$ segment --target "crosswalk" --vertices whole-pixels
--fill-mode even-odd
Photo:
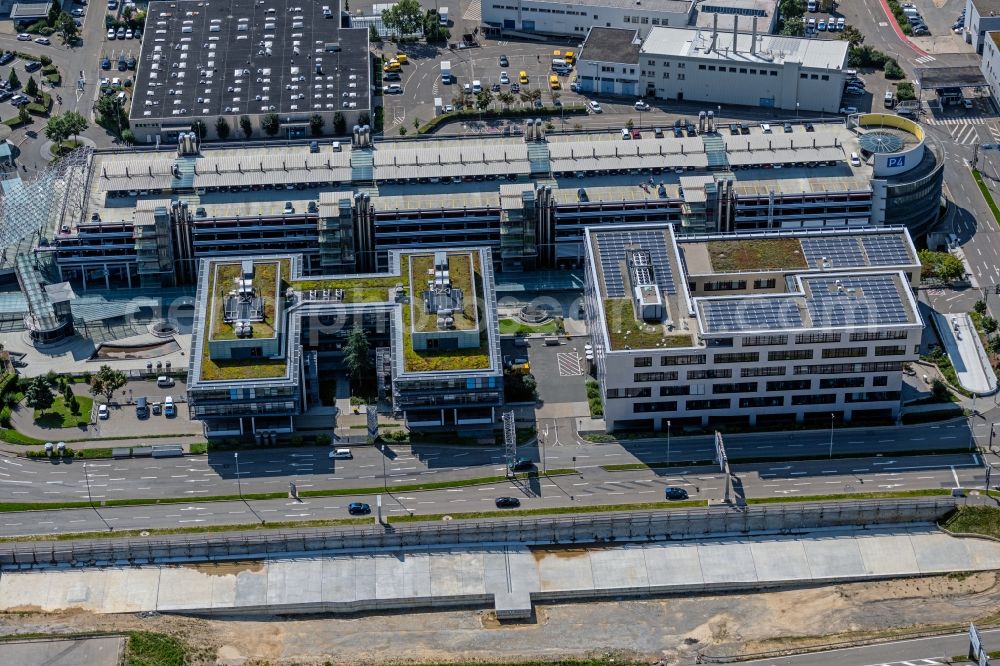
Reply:
[[[950,126],[949,133],[957,144],[964,145],[973,145],[980,142],[979,133],[976,126],[972,124],[964,124]]]
[[[971,114],[950,118],[936,118],[929,114],[919,119],[922,124],[939,126],[954,125],[977,124],[986,123],[997,119],[997,115],[980,113],[981,114]]]
[[[919,64],[925,64],[932,61],[936,60],[935,56],[926,55],[915,59],[914,63],[915,62]]]

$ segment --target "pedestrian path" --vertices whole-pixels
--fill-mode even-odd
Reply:
[[[481,0],[473,0],[468,7],[462,17],[464,21],[473,22],[477,24],[481,22],[482,17],[481,6]]]
[[[924,55],[926,56],[919,57],[914,60],[915,63],[921,64],[925,64],[936,60],[935,56],[928,55]]]

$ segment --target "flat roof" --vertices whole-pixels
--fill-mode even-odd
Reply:
[[[920,324],[907,272],[920,267],[910,235],[905,228],[805,231],[677,236],[667,223],[587,228],[588,268],[597,286],[604,334],[612,351],[664,348],[705,348],[700,336],[738,332],[910,325]],[[747,290],[745,286],[716,296],[692,296],[691,278],[732,278],[733,274],[785,276],[789,279],[774,279],[774,285]],[[633,281],[633,252],[647,252],[654,282],[664,305],[662,319],[640,320],[637,308],[647,303],[647,292]]]
[[[296,370],[287,361],[297,356],[290,345],[300,345],[295,334],[299,327],[291,321],[283,325],[284,318],[359,311],[366,308],[393,312],[397,322],[396,343],[402,345],[403,353],[395,354],[400,373],[498,371],[498,340],[494,334],[496,312],[478,305],[493,302],[491,277],[489,250],[477,247],[437,249],[447,257],[452,274],[452,284],[464,292],[466,314],[454,313],[456,331],[479,330],[479,345],[473,348],[418,350],[413,347],[413,332],[433,331],[426,322],[434,320],[425,313],[422,299],[425,286],[417,284],[417,273],[423,274],[433,266],[435,250],[429,249],[393,251],[390,271],[383,273],[334,276],[302,276],[301,255],[223,257],[206,259],[196,298],[196,310],[200,333],[192,337],[192,383],[209,382],[229,383],[246,380],[286,382],[294,378]],[[263,316],[251,321],[254,339],[272,338],[281,330],[279,354],[264,358],[212,359],[210,343],[239,338],[233,324],[239,317],[226,321],[223,313],[232,300],[234,286],[248,264],[253,266],[253,294],[261,299],[260,308]],[[279,305],[278,285],[296,292],[295,302],[301,306],[286,313]],[[397,301],[395,291],[397,286],[403,286],[408,301]]]
[[[694,28],[653,27],[643,43],[640,54],[661,55],[705,60],[764,65],[782,65],[786,62],[798,62],[805,68],[836,70],[842,70],[847,62],[848,42],[839,40],[823,40],[759,34],[756,53],[751,53],[752,35],[740,32],[736,37],[736,50],[733,49],[733,34],[720,31],[717,35],[713,49],[712,32]]]
[[[991,16],[1000,14],[1000,0],[972,0],[973,5],[981,16]]]
[[[952,66],[922,67],[914,69],[914,75],[918,86],[922,89],[935,89],[987,86],[987,82],[979,66]]]
[[[591,61],[624,63],[634,65],[638,60],[641,42],[638,38],[638,30],[632,29],[601,27],[591,27],[578,58]]]
[[[603,7],[614,8],[631,8],[640,9],[647,13],[654,11],[679,14],[687,14],[692,10],[693,0],[646,0],[639,5],[636,0],[581,0],[575,4],[599,8]],[[562,0],[525,0],[525,4],[531,5],[542,4],[555,4],[561,6],[566,6],[566,2]]]
[[[753,16],[758,18],[757,26],[760,33],[768,32],[775,16],[777,5],[777,0],[705,0],[696,7],[696,15],[693,22],[697,27],[712,29],[716,24],[716,17],[718,17],[717,25],[719,29],[732,31],[734,24],[740,32],[751,33],[753,28]],[[739,15],[738,21],[734,20]]]
[[[319,3],[305,3],[298,0],[232,0],[223,4],[158,1],[150,2],[133,96],[131,120],[163,119],[179,121],[190,118],[249,115],[270,113],[299,114],[369,107],[370,84],[367,29],[340,29],[339,3],[331,0],[332,11],[327,19]]]

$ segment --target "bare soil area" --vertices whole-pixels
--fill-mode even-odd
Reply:
[[[192,647],[191,663],[234,666],[311,664],[462,663],[498,663],[585,658],[619,666],[630,663],[690,664],[699,650],[714,654],[754,653],[766,650],[806,646],[857,638],[884,637],[922,629],[959,625],[994,616],[1000,606],[1000,587],[995,573],[978,573],[744,594],[632,600],[538,606],[532,622],[498,622],[491,612],[475,610],[346,617],[199,618],[165,615],[142,617],[136,615],[102,616],[81,612],[42,614],[30,611],[0,615],[0,634],[146,630],[174,635]]]

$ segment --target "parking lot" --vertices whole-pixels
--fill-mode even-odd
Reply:
[[[544,405],[575,403],[583,403],[583,412],[587,412],[585,383],[588,377],[588,364],[585,358],[584,345],[589,341],[589,337],[575,336],[568,340],[563,336],[558,336],[559,345],[550,345],[545,343],[545,338],[534,338],[526,339],[527,347],[518,346],[511,340],[503,340],[502,345],[503,358],[527,357],[531,367],[531,373],[537,380],[539,399]]]
[[[116,394],[109,410],[109,419],[95,419],[95,424],[91,429],[94,435],[100,437],[137,437],[167,434],[200,434],[202,430],[201,423],[188,419],[188,407],[186,402],[176,402],[184,399],[185,387],[182,382],[177,382],[171,387],[159,387],[153,381],[131,381]],[[161,409],[157,415],[152,408],[146,418],[138,417],[135,402],[140,397],[146,397],[151,407],[155,404],[162,405],[164,398],[169,395],[173,397],[176,407],[176,417],[167,417]],[[105,402],[102,396],[95,399],[95,413],[98,408],[97,404]]]

